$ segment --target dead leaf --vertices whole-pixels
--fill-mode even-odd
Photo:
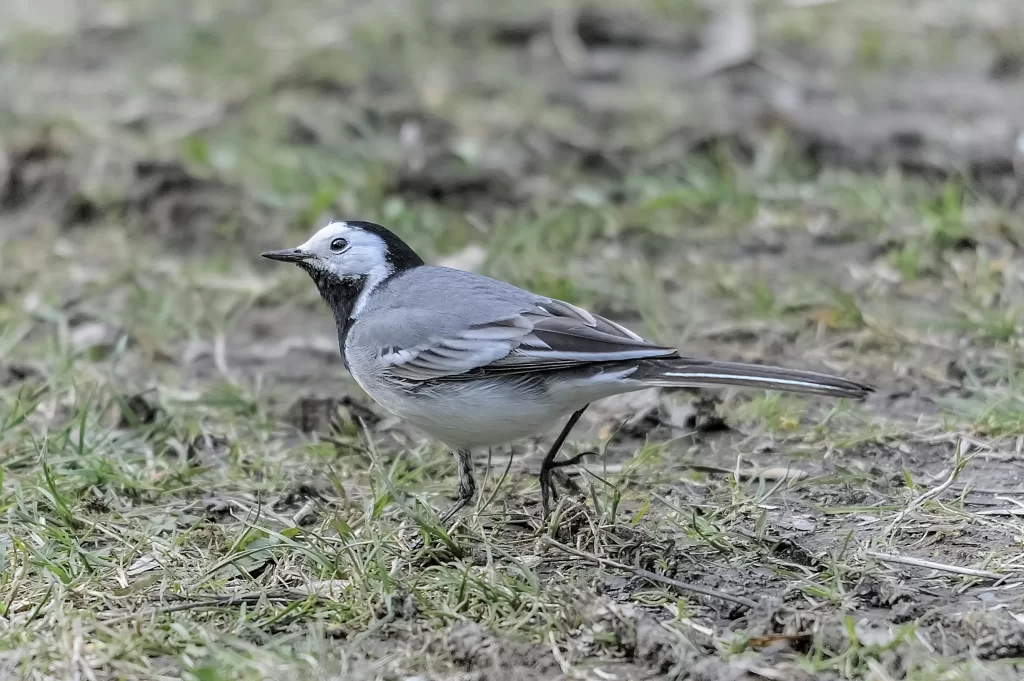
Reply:
[[[75,352],[79,352],[96,347],[112,347],[116,341],[119,334],[118,329],[111,325],[101,322],[88,322],[79,325],[70,331],[69,340],[71,347]]]
[[[778,524],[781,527],[804,532],[813,532],[816,528],[816,523],[812,517],[808,515],[798,515],[796,516],[787,516],[779,520]]]
[[[762,469],[754,469],[740,472],[740,478],[745,480],[762,479],[768,481],[791,480],[798,480],[803,479],[809,476],[808,472],[787,467],[769,467]]]
[[[332,579],[315,581],[298,586],[295,590],[301,593],[312,595],[321,595],[331,597],[337,597],[343,594],[345,590],[350,586],[352,580],[342,579]]]
[[[135,561],[126,569],[125,574],[130,577],[138,575],[148,571],[157,569],[161,567],[160,563],[154,554],[150,553],[141,557]]]

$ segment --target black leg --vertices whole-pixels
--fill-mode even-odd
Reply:
[[[458,459],[459,489],[458,498],[454,505],[442,514],[441,519],[442,524],[446,526],[456,515],[460,511],[472,501],[475,495],[476,488],[471,450],[466,448],[461,448],[455,451]]]
[[[550,467],[552,471],[553,477],[550,487],[551,498],[554,502],[558,501],[560,497],[557,484],[555,484],[555,480],[566,488],[570,494],[580,495],[581,491],[572,478],[560,472],[562,468],[577,464],[584,458],[588,456],[597,456],[598,453],[594,451],[585,451],[567,460],[556,461],[552,463]]]
[[[542,499],[542,513],[544,520],[550,516],[550,501],[553,496],[557,500],[557,493],[554,489],[551,478],[552,470],[568,464],[564,462],[556,464],[554,460],[559,450],[570,432],[588,406],[589,404],[574,412],[571,416],[542,461],[540,472],[540,483]],[[569,461],[576,463],[581,456]]]
[[[552,463],[550,467],[556,469],[577,464],[584,458],[590,456],[597,456],[599,452],[593,451],[585,451],[569,459],[555,462]]]

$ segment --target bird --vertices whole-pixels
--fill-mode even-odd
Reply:
[[[262,257],[296,265],[309,275],[333,314],[343,363],[360,387],[384,409],[448,446],[456,457],[459,482],[457,501],[439,517],[445,525],[475,498],[476,488],[472,451],[539,435],[567,420],[542,461],[539,476],[543,519],[549,519],[552,499],[559,498],[551,480],[554,469],[578,463],[582,455],[556,462],[559,450],[586,408],[595,400],[646,388],[736,386],[863,400],[873,390],[871,386],[824,373],[683,356],[675,348],[650,342],[622,325],[567,302],[534,293],[482,274],[427,264],[410,246],[385,226],[365,221],[332,221],[298,247],[261,253]]]

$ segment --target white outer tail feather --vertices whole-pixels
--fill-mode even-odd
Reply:
[[[814,372],[788,369],[779,367],[739,363],[673,358],[645,362],[638,367],[639,371],[630,378],[652,387],[678,387],[737,386],[839,397],[861,399],[874,390],[869,386],[835,376]]]
[[[848,392],[842,388],[813,382],[788,379],[771,379],[755,376],[742,377],[734,375],[706,373],[694,373],[664,372],[663,377],[680,377],[690,379],[701,379],[706,380],[712,384],[718,384],[722,381],[746,380],[756,384],[771,384],[790,385],[796,388],[809,388],[817,390],[830,390],[838,392]]]

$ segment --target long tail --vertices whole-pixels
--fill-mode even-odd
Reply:
[[[875,390],[870,386],[827,374],[778,367],[680,357],[672,358],[644,360],[636,372],[629,376],[629,380],[638,380],[651,387],[693,387],[731,385],[782,391],[862,399]]]

